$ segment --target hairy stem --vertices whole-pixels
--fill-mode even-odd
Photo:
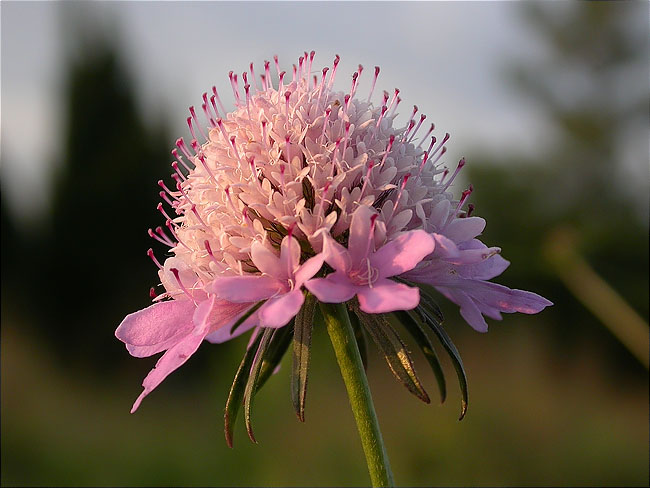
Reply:
[[[320,306],[348,394],[353,413],[355,418],[368,466],[372,487],[393,487],[394,483],[387,454],[384,445],[363,365],[345,304],[334,304],[320,303]]]

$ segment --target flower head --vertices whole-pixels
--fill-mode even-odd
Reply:
[[[137,409],[141,400],[196,351],[203,339],[221,343],[253,327],[278,328],[291,323],[304,306],[307,289],[323,302],[346,302],[357,295],[360,311],[373,314],[415,309],[421,301],[416,283],[430,284],[461,307],[461,315],[479,331],[487,328],[481,314],[500,319],[500,312],[535,313],[551,303],[537,295],[486,282],[503,271],[508,263],[499,256],[499,248],[488,248],[475,239],[486,223],[464,209],[470,190],[456,201],[449,189],[464,163],[462,159],[453,175],[441,164],[449,134],[439,140],[423,127],[426,117],[414,106],[405,125],[395,125],[400,91],[384,92],[379,104],[371,101],[380,68],[375,68],[370,94],[362,99],[356,96],[363,68],[359,66],[346,93],[333,90],[339,59],[313,76],[314,51],[302,55],[290,74],[282,71],[275,57],[275,75],[267,61],[259,78],[252,67],[240,75],[229,73],[236,108],[228,114],[215,87],[202,95],[202,121],[193,106],[187,119],[191,140],[177,139],[174,154],[172,183],[159,182],[163,202],[158,206],[166,224],[148,232],[173,254],[161,264],[150,249],[149,254],[157,265],[164,292],[154,297],[154,305],[126,317],[115,333],[133,356],[143,357],[166,351],[144,382],[144,390],[132,409]]]

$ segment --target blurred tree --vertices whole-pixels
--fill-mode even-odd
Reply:
[[[485,232],[486,242],[503,246],[505,257],[518,264],[504,276],[503,281],[521,288],[539,291],[557,304],[544,313],[553,325],[556,338],[570,349],[580,340],[589,341],[593,338],[609,351],[613,362],[623,359],[628,364],[627,354],[557,280],[542,257],[542,247],[553,228],[562,225],[576,230],[581,240],[581,252],[597,271],[644,317],[648,317],[648,224],[638,211],[639,197],[623,179],[622,146],[631,127],[647,126],[648,108],[647,80],[639,77],[638,72],[647,72],[647,35],[629,27],[635,16],[648,16],[648,7],[641,3],[574,3],[559,11],[539,2],[522,6],[528,21],[545,40],[548,55],[544,63],[516,65],[513,70],[515,85],[547,115],[554,129],[554,138],[540,153],[530,156],[512,154],[498,157],[478,156],[468,172],[469,180],[481,184],[475,199],[477,212],[490,222]],[[646,172],[648,159],[638,162]],[[640,188],[647,192],[647,178]]]
[[[75,366],[95,364],[98,371],[111,369],[106,366],[119,357],[120,343],[112,339],[112,332],[127,311],[134,311],[148,304],[148,288],[157,282],[154,264],[145,256],[145,250],[155,244],[146,234],[146,225],[158,225],[162,217],[156,210],[158,194],[155,182],[162,176],[171,157],[168,152],[169,144],[159,120],[143,120],[138,112],[131,84],[113,45],[102,38],[78,40],[79,54],[67,73],[64,91],[65,122],[62,164],[55,178],[51,213],[37,235],[38,250],[31,276],[38,276],[39,300],[32,309],[43,329],[39,331],[56,345],[61,358]],[[160,257],[165,250],[156,249]]]

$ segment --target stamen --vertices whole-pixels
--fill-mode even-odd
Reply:
[[[149,248],[151,249],[148,249],[147,254],[153,261],[159,269],[163,269],[163,267],[159,261],[157,259],[154,254],[153,249]]]
[[[389,111],[391,109],[396,101],[400,92],[401,91],[397,88],[395,88],[393,97],[388,107]]]
[[[289,134],[287,134],[285,138],[285,150],[286,162],[291,165],[291,143]],[[281,170],[282,176],[284,173],[284,165],[283,167],[282,165]],[[284,183],[283,181],[283,185],[284,187]]]
[[[178,166],[178,162],[177,161],[173,161],[171,164],[172,168],[175,170],[176,174],[177,174],[181,177],[182,181],[185,181],[187,179],[183,173],[180,170]]]
[[[364,257],[368,257],[369,253],[371,252],[370,249],[371,245],[375,246],[374,245],[374,233],[376,221],[379,216],[379,214],[375,213],[370,218],[370,223],[371,223],[367,241],[366,246]]]
[[[330,91],[334,82],[337,69],[338,65],[340,61],[340,56],[336,53],[335,58],[335,59],[333,63],[333,66],[327,86],[328,93]]]
[[[415,125],[415,121],[413,120],[411,120],[408,125],[408,127],[406,131],[404,133],[402,138],[400,142],[403,143],[405,142],[408,135]]]
[[[370,180],[372,170],[374,166],[374,161],[370,160],[368,164],[366,173],[359,197],[359,200],[361,200],[363,196],[369,180]]]
[[[252,82],[253,82],[253,86],[255,90],[256,94],[258,90],[257,82],[254,71],[254,64],[252,61],[249,66],[250,73]]]
[[[224,137],[224,141],[229,141],[229,137],[222,120],[220,117],[217,121],[217,124],[221,131],[222,136]]]
[[[421,175],[422,171],[425,166],[429,156],[428,152],[424,151],[424,156],[421,164],[420,165],[418,175],[419,176]]]
[[[417,133],[421,126],[423,122],[426,118],[426,116],[425,114],[421,114],[419,122],[413,133],[407,142],[409,142],[409,143],[415,138]]]
[[[312,68],[313,60],[315,55],[315,51],[313,50],[312,50],[309,55],[309,60],[308,69],[307,73],[309,74],[312,72]],[[316,86],[316,81],[314,84],[314,89]]]
[[[278,93],[281,93],[284,89],[284,87],[283,80],[286,74],[286,71],[283,71],[279,73],[279,84]]]
[[[325,111],[325,118],[323,122],[323,126],[322,131],[320,137],[320,142],[322,143],[324,138],[327,127],[327,124],[329,120],[331,112],[331,108],[328,107]]]
[[[269,61],[265,60],[264,63],[265,75],[265,79],[267,84],[267,88],[272,88],[270,70],[270,65]],[[276,62],[276,66],[278,66],[277,57],[278,56],[274,56],[274,58]]]
[[[177,139],[175,144],[187,158],[190,162],[193,158],[193,156],[191,156],[182,136],[181,138]]]
[[[205,248],[208,253],[208,254],[213,261],[217,264],[220,265],[221,263],[217,260],[212,251],[210,244],[208,240],[205,240],[204,243]]]
[[[373,79],[370,91],[367,100],[368,104],[370,102],[372,95],[374,91],[379,74],[380,70],[380,66],[375,66],[375,70]]]
[[[192,204],[191,209],[192,211],[199,221],[204,227],[209,227],[201,217],[198,212],[195,204]]]
[[[151,287],[149,291],[149,294],[150,298],[154,299],[158,296],[156,292],[154,287]]]
[[[167,220],[165,223],[166,226],[172,235],[176,240],[179,244],[183,245],[188,251],[193,252],[193,250],[182,241],[180,239],[174,229],[173,224],[171,220]],[[156,230],[160,229],[162,231],[160,227]]]
[[[217,119],[221,118],[221,116],[218,109],[217,108],[216,103],[216,99],[215,95],[211,95],[213,96],[210,96],[210,103],[215,113],[216,119]],[[215,121],[215,127],[216,125],[216,120]]]
[[[233,92],[235,99],[236,106],[239,107],[241,106],[241,98],[239,92],[237,77],[237,73],[235,75],[233,71],[230,71],[228,76],[229,76],[230,81]]]
[[[198,120],[195,110],[193,106],[190,106],[189,109],[190,113],[200,132],[204,139],[208,140],[208,138],[205,133],[201,125]],[[193,138],[196,139],[196,137]]]
[[[166,245],[171,248],[175,247],[175,244],[165,236],[165,238],[160,237],[158,234],[154,233],[152,229],[150,227],[148,230],[148,235],[152,238],[165,245]]]
[[[173,208],[175,208],[174,203],[170,200],[165,191],[161,191],[160,193],[159,191],[159,196],[164,199],[167,204],[168,204]]]
[[[194,298],[181,281],[180,278],[179,272],[177,268],[170,268],[170,270],[173,274],[178,284],[180,289],[194,302]]]
[[[165,190],[165,192],[175,200],[178,201],[180,201],[178,197],[166,186],[163,180],[159,180],[158,183],[159,186]]]
[[[212,86],[213,97],[214,96],[215,97],[218,104],[220,108],[222,113],[225,114],[227,113],[222,103],[217,91],[216,86]]]
[[[158,203],[156,208],[157,208],[158,212],[159,210],[163,216],[168,220],[172,220],[168,214],[166,212],[163,207],[162,203]]]
[[[263,142],[265,149],[269,150],[269,147],[267,141],[268,141],[267,124],[268,123],[265,119],[261,123],[262,128]]]
[[[447,190],[452,183],[455,178],[458,174],[465,164],[465,160],[463,157],[459,162],[455,171],[448,182],[445,185],[442,190],[443,192]],[[441,184],[442,182],[446,176],[446,172],[444,175],[443,173],[443,179],[441,180]]]
[[[389,138],[389,142],[388,144],[384,155],[379,166],[381,168],[386,160],[388,155],[390,152],[394,143],[395,139],[395,135],[391,135]]]
[[[184,168],[189,171],[190,173],[191,169],[183,160],[182,156],[179,155],[177,150],[175,147],[171,152],[174,157],[179,161]]]
[[[284,95],[285,97],[285,106],[287,121],[287,130],[289,127],[288,123],[289,115],[289,101],[291,93],[290,91],[286,91]]]
[[[468,189],[462,192],[461,197],[458,203],[456,210],[456,212],[459,212],[462,207],[473,191],[473,186],[470,184]]]
[[[401,97],[397,97],[396,101],[389,115],[389,117],[390,117],[394,116],[399,105],[401,101]]]
[[[278,57],[279,56],[275,55],[273,57],[276,68],[278,74],[278,76],[281,70],[280,69]],[[268,63],[268,61],[264,62],[267,63]]]
[[[403,178],[402,183],[397,195],[393,208],[393,214],[395,214],[400,201],[404,190],[408,180],[411,176],[408,172]]]
[[[475,205],[471,203],[468,204],[468,209],[466,213],[466,217],[470,217],[473,212],[475,208]]]
[[[427,138],[433,131],[435,129],[435,125],[436,124],[432,123],[428,131],[422,138],[420,142],[417,147],[418,148],[420,148],[423,143]]]

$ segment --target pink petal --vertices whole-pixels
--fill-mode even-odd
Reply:
[[[324,260],[324,256],[322,253],[310,258],[301,265],[295,273],[295,288],[301,288],[304,282],[312,278],[321,268],[323,264]]]
[[[460,306],[460,314],[471,327],[477,331],[484,333],[488,331],[488,325],[483,317],[480,310],[475,302],[463,290],[455,288],[443,288],[441,287],[437,289],[453,302]]]
[[[459,250],[456,244],[452,240],[441,234],[434,233],[431,234],[435,241],[434,256],[432,257],[448,260],[456,258],[459,256]]]
[[[316,278],[308,281],[303,285],[316,296],[319,301],[326,303],[342,303],[354,297],[359,287],[351,283],[347,275],[338,271],[328,275],[324,278]]]
[[[282,241],[281,246],[280,266],[281,266],[284,272],[284,277],[288,278],[292,277],[299,264],[301,251],[299,244],[294,237],[285,236]],[[274,277],[281,279],[280,275]]]
[[[359,287],[357,294],[361,310],[367,313],[384,313],[399,310],[410,310],[416,307],[419,303],[419,289],[416,287],[412,287],[383,278],[376,281],[372,287]]]
[[[171,348],[166,351],[143,381],[144,390],[136,400],[130,412],[134,413],[139,407],[143,399],[160,384],[167,376],[178,368],[183,364],[194,354],[209,331],[211,323],[210,319],[216,300],[214,296],[200,304],[195,310],[193,319],[195,326],[194,332],[187,335]]]
[[[213,293],[220,298],[233,302],[242,303],[256,302],[276,295],[285,291],[286,285],[274,277],[266,276],[247,275],[243,276],[230,276],[217,278],[211,283],[205,287],[206,291]]]
[[[502,312],[508,313],[521,312],[519,313],[533,314],[538,313],[546,307],[552,305],[552,302],[534,293],[526,291],[514,289],[510,289],[502,285],[485,281],[467,280],[462,280],[462,289],[472,298],[485,304],[497,309]]]
[[[484,219],[480,217],[469,217],[465,218],[459,218],[455,219],[444,228],[443,234],[450,239],[457,243],[463,242],[472,239],[480,234],[484,230],[486,223]]]
[[[372,246],[374,241],[374,236],[370,234],[371,224],[371,218],[376,212],[371,208],[362,204],[353,213],[349,230],[348,249],[351,258],[351,262],[354,267],[367,257],[368,253],[374,250]]]
[[[271,299],[262,306],[259,311],[260,326],[265,327],[281,327],[287,324],[299,311],[304,301],[304,295],[300,289],[294,289],[294,290],[279,297]]]
[[[255,265],[261,272],[279,279],[284,277],[285,269],[282,268],[279,258],[263,244],[255,240],[251,246],[251,257]]]
[[[401,234],[396,238],[379,248],[375,253],[370,256],[371,265],[379,270],[379,277],[384,278],[394,276],[403,273],[412,269],[426,256],[433,252],[435,244],[434,240],[429,234],[422,230],[416,230]]]
[[[347,249],[337,242],[330,236],[326,235],[324,238],[324,247],[323,252],[325,259],[325,261],[337,271],[347,274],[351,267],[351,258]]]
[[[144,398],[152,391],[171,373],[187,361],[190,356],[195,353],[206,334],[189,334],[179,342],[171,348],[159,359],[154,368],[146,377],[143,382],[144,390],[136,400],[131,410],[131,414],[135,412]]]
[[[157,303],[139,311],[126,316],[115,332],[116,337],[125,343],[130,354],[136,357],[144,357],[159,353],[177,343],[193,329],[192,318],[195,306],[191,300],[172,300]]]
[[[232,327],[243,314],[246,313],[247,309],[253,306],[255,304],[248,304],[247,308],[240,313],[226,324],[206,336],[205,339],[211,343],[223,343],[241,335],[259,324],[259,319],[258,312],[254,313],[249,317],[232,333],[230,331]]]

